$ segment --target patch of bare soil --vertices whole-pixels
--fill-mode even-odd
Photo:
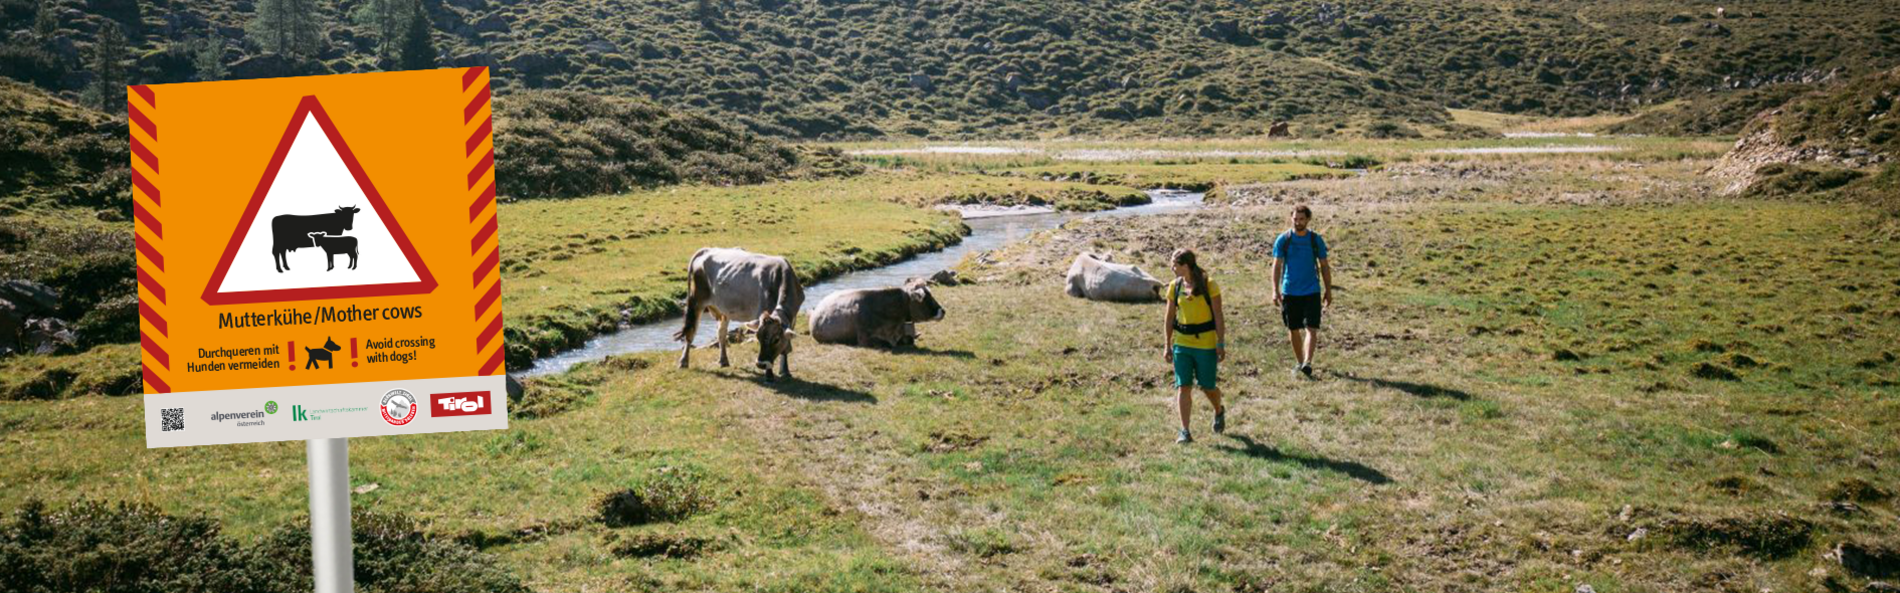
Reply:
[[[1254,206],[1304,203],[1319,204],[1458,202],[1493,202],[1582,205],[1671,203],[1706,198],[1715,183],[1696,174],[1703,166],[1695,163],[1670,163],[1616,162],[1564,159],[1521,161],[1476,159],[1444,161],[1434,160],[1400,163],[1354,178],[1307,180],[1223,187],[1209,194],[1209,202],[1235,206]]]

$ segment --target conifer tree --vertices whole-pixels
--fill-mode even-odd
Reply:
[[[405,70],[429,69],[436,67],[437,52],[432,39],[432,28],[428,17],[419,0],[407,0],[413,5],[401,48],[400,67]]]

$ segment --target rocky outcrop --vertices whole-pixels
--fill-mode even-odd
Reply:
[[[1731,150],[1723,155],[1706,173],[1720,181],[1720,193],[1731,195],[1745,191],[1761,178],[1759,172],[1766,166],[1812,163],[1819,163],[1835,167],[1852,169],[1879,165],[1887,160],[1884,155],[1863,149],[1834,150],[1810,144],[1792,145],[1784,141],[1775,124],[1783,109],[1774,109],[1757,116]]]

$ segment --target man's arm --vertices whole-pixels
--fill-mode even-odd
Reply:
[[[1322,282],[1321,290],[1322,296],[1322,306],[1330,306],[1333,292],[1333,286],[1332,277],[1329,259],[1318,259]]]
[[[1283,276],[1285,266],[1285,262],[1284,258],[1275,257],[1270,278],[1270,284],[1272,292],[1272,304],[1276,306],[1281,305],[1283,298],[1280,285],[1280,280]]]

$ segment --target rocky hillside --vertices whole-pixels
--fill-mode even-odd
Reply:
[[[1900,62],[1900,25],[1888,0],[1848,0],[1643,3],[1598,1],[1378,0],[1344,3],[1309,0],[1024,0],[1016,2],[961,0],[420,0],[430,19],[439,65],[496,65],[500,89],[541,88],[648,97],[664,105],[690,107],[769,135],[804,138],[904,135],[959,137],[1150,134],[1257,134],[1269,120],[1291,119],[1297,134],[1315,135],[1397,121],[1431,125],[1447,120],[1446,107],[1561,116],[1621,110],[1681,98],[1868,72]],[[372,26],[361,22],[367,0],[321,3],[323,30],[313,54],[296,60],[266,53],[243,33],[255,10],[250,0],[0,0],[8,29],[0,54],[0,74],[75,93],[93,79],[85,57],[107,20],[128,32],[134,82],[357,71],[393,66]]]
[[[1725,191],[1732,193],[1747,190],[1768,179],[1780,193],[1835,189],[1861,176],[1862,170],[1900,159],[1900,115],[1894,112],[1895,103],[1900,101],[1900,67],[1833,84],[1796,98],[1776,108],[1761,113],[1748,123],[1735,147],[1710,172],[1726,183]]]
[[[130,215],[129,148],[124,120],[65,101],[31,85],[0,78],[0,214],[37,202],[118,210]]]

